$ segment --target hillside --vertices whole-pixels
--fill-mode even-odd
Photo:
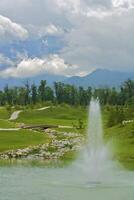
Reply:
[[[24,86],[25,85],[27,81],[31,84],[34,83],[37,85],[39,85],[40,81],[42,80],[46,80],[48,85],[51,86],[52,86],[54,82],[59,81],[57,82],[65,80],[65,77],[64,76],[56,75],[44,74],[42,75],[30,78],[0,78],[0,89],[4,88],[7,83],[10,87],[19,86],[17,87],[22,86]]]
[[[62,82],[66,84],[71,84],[77,86],[77,87],[82,86],[86,88],[89,86],[94,87],[118,87],[125,81],[129,79],[130,79],[134,80],[134,72],[127,72],[115,71],[103,69],[98,69],[83,77],[77,76],[73,76],[68,78],[64,76],[59,75],[45,74],[38,76],[30,78],[1,78],[0,81],[0,89],[4,88],[7,84],[10,86],[20,86],[24,85],[28,80],[31,85],[33,82],[38,85],[39,84],[41,80],[46,80],[48,85],[51,86],[52,86],[54,82]]]
[[[102,69],[98,69],[93,72],[87,75],[88,76],[80,77],[76,76],[72,77],[69,78],[64,81],[64,83],[71,84],[76,85],[74,86],[78,86],[89,87],[87,86],[96,87],[118,87],[125,81],[129,79],[134,79],[134,72],[126,72],[114,71]]]

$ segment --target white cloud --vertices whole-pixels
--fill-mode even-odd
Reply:
[[[113,0],[112,2],[114,7],[121,7],[128,8],[129,9],[134,8],[134,0]]]
[[[118,8],[116,7],[120,7],[129,8],[130,9],[134,7],[134,0],[100,0],[102,1],[98,0],[57,0],[55,1],[56,3],[59,7],[64,9],[65,10],[69,10],[73,12],[74,13],[83,13],[81,12],[91,9],[89,10],[94,10],[94,11],[99,8],[100,9],[107,9],[107,11],[109,11],[115,7]]]
[[[96,68],[100,68],[126,70],[133,70],[134,64],[133,53],[134,55],[134,45],[133,41],[134,29],[134,23],[133,19],[134,15],[133,10],[128,11],[130,12],[124,12],[120,14],[116,13],[112,15],[102,18],[91,17],[87,18],[85,17],[80,17],[76,18],[73,22],[76,28],[68,34],[66,38],[66,46],[61,54],[64,58],[64,59],[73,64],[74,63],[80,66],[84,69],[88,71],[92,67]]]
[[[0,65],[8,65],[12,66],[13,65],[13,61],[7,57],[2,54],[0,54]]]
[[[64,34],[64,30],[59,26],[53,25],[55,24],[51,24],[47,26],[41,26],[37,28],[38,27],[31,27],[31,31],[33,28],[33,31],[32,31],[36,37],[39,36],[40,38],[47,35],[48,37],[48,35],[52,35],[56,36]]]
[[[78,0],[56,0],[56,3],[59,8],[65,10],[67,14],[65,15],[70,15],[71,14],[77,16],[79,15],[89,17],[95,17],[99,18],[106,17],[115,13],[118,14],[116,13],[120,14],[120,12],[123,12],[127,10],[125,9],[129,9],[133,8],[134,2],[133,0],[102,0],[104,1],[96,0],[82,0],[84,1]]]
[[[63,0],[57,0],[56,2],[59,7],[62,8],[66,9],[71,10],[76,13],[79,12],[81,4],[81,1],[79,0],[65,0],[67,1]]]
[[[0,41],[7,40],[16,39],[25,40],[28,36],[28,31],[25,29],[20,25],[11,21],[10,19],[1,15],[0,16]]]
[[[58,75],[63,75],[67,76],[74,75],[83,75],[85,74],[84,70],[82,73],[78,66],[74,65],[70,65],[67,63],[65,63],[65,61],[57,55],[52,55],[47,58],[33,58],[35,59],[28,58],[23,60],[19,63],[18,63],[16,67],[10,67],[6,69],[0,71],[0,77],[6,78],[7,77],[20,77],[18,78],[31,77],[36,76],[44,73],[44,74],[46,73]]]
[[[5,0],[0,0],[0,11],[4,16],[4,14],[18,23],[23,24],[27,27],[33,26],[35,29],[33,30],[34,34],[30,37],[41,37],[47,34],[52,35],[64,33],[66,37],[63,37],[65,46],[59,57],[64,59],[61,65],[65,68],[65,64],[64,60],[72,64],[81,66],[72,70],[72,74],[85,74],[93,68],[98,68],[127,69],[134,69],[134,61],[133,57],[134,53],[134,45],[133,41],[134,29],[134,0],[63,0],[11,0],[13,1]],[[23,60],[23,64],[28,63],[28,67],[31,62],[36,66],[37,63],[43,62],[43,64],[39,64],[39,68],[36,73],[40,73],[39,69],[48,71],[48,69],[56,69],[51,66],[46,69],[44,66],[45,59],[48,67],[48,62],[52,63],[53,59],[57,64],[56,58],[42,59],[37,58],[33,59],[28,59],[28,58]],[[13,76],[18,76],[19,72],[18,71],[23,68],[18,64],[16,68],[12,68]],[[70,71],[66,69],[62,71],[53,70],[53,72],[70,75]],[[47,40],[43,38],[42,42],[49,48]],[[34,70],[29,72],[27,71],[28,75],[33,74]],[[64,28],[68,30],[67,34],[65,34]]]
[[[56,26],[52,24],[47,27],[46,28],[46,33],[52,35],[59,34],[63,32],[61,28],[60,27],[56,27]]]
[[[5,0],[1,0],[0,3],[0,11],[8,16],[13,17],[11,18],[18,21],[21,23],[25,24],[29,24],[41,26],[45,26],[52,23],[53,24],[59,23],[60,26],[68,22],[69,19],[71,14],[79,14],[84,15],[91,16],[91,13],[98,12],[100,16],[100,11],[102,11],[102,14],[110,12],[119,12],[120,8],[125,8],[130,9],[134,7],[134,0],[81,0],[37,0],[39,1],[33,0],[11,0],[13,1]],[[118,11],[117,10],[119,7]],[[24,13],[25,10],[25,15]]]

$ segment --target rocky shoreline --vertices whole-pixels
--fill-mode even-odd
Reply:
[[[34,160],[35,159],[54,160],[57,160],[63,157],[65,153],[70,152],[74,152],[80,150],[80,149],[82,145],[83,141],[82,137],[78,134],[76,133],[58,132],[57,131],[48,129],[48,130],[45,131],[45,134],[48,134],[50,139],[51,139],[49,143],[37,145],[35,146],[30,146],[26,148],[22,149],[12,150],[6,151],[2,153],[0,153],[0,159],[4,160],[13,159],[24,159],[22,158]]]

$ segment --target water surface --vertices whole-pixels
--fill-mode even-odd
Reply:
[[[21,166],[10,166],[0,167],[0,200],[43,200],[91,200],[134,200],[134,172],[121,172],[116,174],[116,179],[106,181],[102,182],[92,182],[86,180],[77,170],[72,167],[62,168],[53,168],[33,167],[31,166],[27,167],[19,165]]]
[[[51,167],[27,165],[23,165],[23,161],[20,161],[20,164],[12,165],[4,165],[0,167],[0,200],[134,200],[134,172],[125,171],[118,166],[112,159],[111,153],[108,147],[103,140],[103,133],[101,117],[101,111],[100,106],[98,100],[92,100],[90,104],[89,115],[89,123],[88,138],[88,142],[81,154],[81,156],[72,164],[68,167],[55,167]]]

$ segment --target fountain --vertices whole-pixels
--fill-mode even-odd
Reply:
[[[88,179],[90,183],[99,183],[104,182],[105,178],[107,181],[107,177],[112,174],[113,170],[114,172],[115,164],[111,158],[111,154],[109,149],[109,145],[107,145],[104,143],[103,136],[103,130],[102,126],[101,113],[100,104],[98,99],[93,99],[93,97],[90,103],[89,110],[88,128],[87,135],[88,139],[87,140],[88,142],[81,156],[81,160],[80,165],[85,175]]]
[[[109,148],[105,143],[103,139],[103,131],[101,119],[101,111],[99,102],[98,98],[97,100],[92,99],[90,103],[89,112],[89,124],[87,133],[88,141],[86,146],[84,149],[80,158],[70,166],[61,168],[47,168],[31,166],[27,167],[24,165],[12,167],[0,167],[0,199],[15,200],[23,200],[30,199],[32,200],[41,199],[60,200],[58,199],[71,200],[80,200],[82,199],[87,200],[91,199],[96,200],[111,200],[115,199],[122,200],[127,200],[125,199],[134,200],[134,173],[127,171],[122,171],[117,166],[115,162],[116,161],[112,161]]]

